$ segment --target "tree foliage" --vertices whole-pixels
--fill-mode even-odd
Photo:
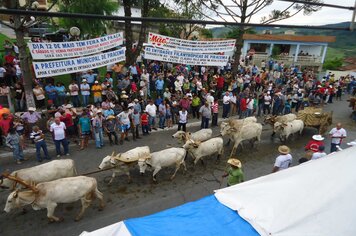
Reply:
[[[323,69],[328,70],[336,70],[340,68],[343,64],[343,58],[333,58],[335,59],[327,60],[325,61],[323,65]]]
[[[84,13],[102,15],[111,15],[116,11],[117,11],[119,6],[117,2],[114,2],[110,0],[64,0],[59,2],[59,9],[61,12],[76,13]],[[90,19],[68,18],[61,18],[59,22],[61,26],[65,28],[69,28],[74,26],[78,27],[81,31],[81,35],[97,36],[102,34],[106,32],[106,23],[108,22],[98,19]]]

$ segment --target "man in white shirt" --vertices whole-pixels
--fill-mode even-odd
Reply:
[[[323,157],[327,155],[324,150],[325,150],[325,147],[323,146],[319,146],[318,148],[318,152],[313,153],[312,158],[311,156],[311,160],[315,160]]]
[[[82,81],[82,85],[81,83],[80,88],[83,100],[83,107],[85,107],[89,104],[90,88],[89,84],[88,84],[86,79],[83,79]]]
[[[231,100],[229,93],[229,91],[227,91],[224,96],[223,99],[223,111],[222,118],[227,118],[229,113],[230,107],[230,98]]]
[[[286,169],[291,166],[292,160],[292,156],[291,156],[289,147],[282,145],[283,146],[279,146],[278,151],[279,151],[281,155],[279,155],[276,159],[272,173],[282,170]]]
[[[153,100],[150,100],[148,106],[147,104],[145,110],[146,110],[149,116],[149,129],[151,132],[151,129],[157,130],[157,128],[155,126],[155,121],[157,110],[157,108],[155,104],[154,106]]]
[[[331,146],[330,153],[337,151],[337,146],[340,146],[343,139],[347,137],[347,133],[345,129],[343,128],[341,123],[337,123],[336,127],[332,129],[329,133],[329,135],[331,139]]]
[[[65,124],[62,122],[61,122],[59,117],[58,117],[54,119],[56,120],[55,121],[50,127],[50,132],[52,132],[53,137],[56,149],[57,157],[60,157],[61,155],[61,151],[60,146],[62,143],[62,145],[64,149],[64,154],[68,156],[69,154],[68,146],[68,142],[66,138],[65,132],[66,128]]]
[[[75,80],[72,80],[72,82],[69,86],[69,91],[71,98],[72,103],[74,107],[79,107],[80,104],[79,99],[79,86],[77,85]]]

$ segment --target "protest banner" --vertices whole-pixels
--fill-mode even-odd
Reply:
[[[125,61],[125,53],[126,48],[121,49],[104,53],[96,54],[91,56],[76,58],[61,60],[41,62],[33,62],[34,71],[35,71],[36,78],[40,78],[65,74],[74,73],[104,66],[122,61]]]
[[[45,43],[40,42],[36,43],[32,42],[28,43],[28,46],[33,59],[35,60],[52,59],[57,59],[77,57],[89,55],[98,53],[121,45],[123,44],[123,32],[119,32],[114,34],[108,35],[101,37],[88,40],[78,41],[59,42]]]
[[[235,47],[235,40],[230,40],[208,41],[199,41],[187,40],[176,38],[166,36],[150,32],[148,36],[148,44],[153,45],[151,46],[167,49],[172,49],[180,51],[188,52],[201,53],[217,53],[233,51]]]
[[[145,47],[144,58],[146,59],[155,60],[168,62],[182,64],[194,65],[215,66],[226,66],[227,63],[230,56],[224,55],[207,54],[195,53],[183,52],[179,51],[164,49],[155,48],[149,47]]]

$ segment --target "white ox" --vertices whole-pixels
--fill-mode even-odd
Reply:
[[[128,151],[127,152],[118,154],[115,156],[113,152],[111,156],[106,156],[102,161],[98,168],[101,170],[109,168],[114,167],[111,179],[110,178],[109,184],[111,184],[116,175],[117,174],[124,173],[128,176],[129,180],[130,183],[131,181],[130,170],[135,168],[139,159],[145,159],[150,158],[150,150],[148,146],[145,146],[141,147],[137,147]]]
[[[229,125],[229,126],[237,128],[247,123],[255,123],[257,122],[257,118],[253,116],[249,117],[248,117],[244,119],[231,119],[227,122],[223,122],[220,124],[221,132],[223,128],[227,125]]]
[[[190,132],[178,131],[174,134],[173,133],[172,137],[175,138],[182,143],[184,143],[189,139],[191,139],[195,141],[201,141],[199,142],[205,141],[211,138],[212,136],[212,129],[202,129],[198,131],[193,133]]]
[[[293,120],[293,121],[285,123],[276,122],[274,125],[274,132],[279,133],[279,137],[281,141],[287,141],[288,137],[292,134],[299,132],[301,135],[304,128],[304,122],[301,120]]]
[[[223,136],[227,136],[234,141],[234,145],[230,155],[230,158],[234,154],[238,146],[242,141],[247,140],[252,140],[256,139],[259,142],[261,138],[262,130],[262,124],[258,123],[247,123],[238,128],[227,125],[221,130],[221,135]],[[253,141],[252,144],[253,146]]]
[[[39,183],[46,182],[62,178],[76,176],[77,174],[74,161],[70,159],[64,159],[62,160],[55,160],[36,166],[18,170],[14,171],[9,175],[17,177],[29,183],[35,183],[35,184]],[[16,187],[16,182],[10,179],[4,178],[1,183],[1,187],[11,188],[12,191]]]
[[[181,148],[169,148],[161,151],[151,153],[151,158],[149,159],[140,159],[139,158],[138,163],[140,170],[140,174],[144,174],[147,167],[148,166],[152,167],[154,169],[153,174],[153,180],[156,181],[156,176],[159,171],[164,167],[175,165],[175,171],[171,177],[171,181],[174,177],[182,164],[186,172],[185,158],[187,153],[185,149]]]
[[[28,186],[32,190],[19,191],[15,191],[10,194],[7,199],[6,205],[4,210],[8,213],[15,208],[22,207],[26,205],[31,205],[34,210],[38,210],[47,208],[47,216],[50,221],[60,221],[63,219],[54,216],[55,209],[58,203],[70,203],[81,200],[82,206],[80,213],[76,216],[75,220],[77,221],[81,219],[86,209],[91,203],[95,196],[97,198],[101,201],[100,206],[101,210],[104,206],[103,195],[97,188],[97,182],[95,178],[82,176],[75,177],[71,177],[58,179],[53,181],[40,183],[35,186]]]
[[[216,137],[218,138],[213,138],[208,140],[204,142],[199,142],[189,139],[183,146],[183,148],[187,150],[192,156],[194,159],[194,164],[196,164],[202,157],[209,156],[214,154],[218,154],[217,159],[218,161],[223,152],[223,139],[220,137]]]
[[[275,123],[277,122],[281,123],[285,123],[290,122],[297,119],[297,116],[295,114],[291,113],[289,114],[288,114],[280,116],[267,116],[264,121],[266,123],[270,124],[272,126],[273,130],[273,132],[271,136],[274,136],[275,134]]]

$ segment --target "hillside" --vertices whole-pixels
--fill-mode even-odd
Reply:
[[[351,32],[349,31],[324,30],[306,29],[295,29],[291,28],[296,32],[296,35],[313,35],[317,34],[329,36],[336,36],[336,42],[329,44],[328,52],[327,55],[327,59],[331,59],[337,57],[356,57],[356,31]],[[230,27],[216,27],[211,29],[214,37],[219,38],[223,38],[226,33],[230,31]],[[263,28],[259,27],[253,29],[258,33],[262,33],[263,30],[272,30],[272,34],[282,34],[286,29],[270,27]],[[342,23],[323,25],[326,27],[336,27],[345,28],[350,26],[350,22],[340,22]]]

